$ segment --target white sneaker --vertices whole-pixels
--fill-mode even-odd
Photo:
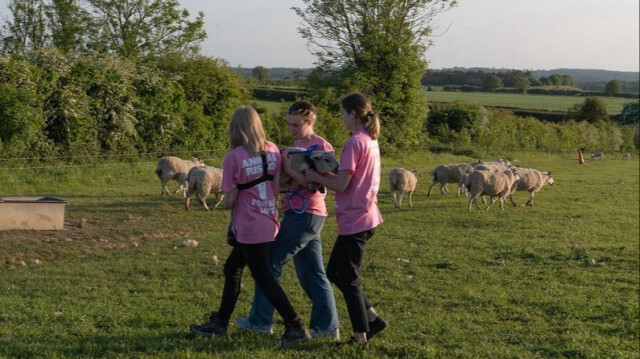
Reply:
[[[268,335],[273,335],[272,325],[264,326],[255,326],[251,324],[247,318],[241,317],[237,317],[235,321],[236,325],[242,329],[247,331],[254,332],[259,334]]]
[[[336,340],[340,340],[340,335],[339,328],[335,328],[337,329],[322,331],[323,330],[314,329],[311,333],[312,338],[330,338]]]

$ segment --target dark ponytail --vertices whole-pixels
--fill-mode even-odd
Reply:
[[[378,139],[380,132],[380,122],[378,117],[372,110],[370,101],[361,93],[353,93],[344,97],[341,101],[342,108],[349,112],[354,111],[356,119],[360,121],[366,131],[372,139]]]

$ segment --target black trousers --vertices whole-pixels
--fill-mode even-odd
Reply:
[[[352,326],[354,332],[369,332],[367,310],[373,306],[366,296],[363,289],[362,283],[361,268],[366,242],[373,236],[375,229],[366,231],[351,235],[339,235],[334,245],[327,267],[327,273],[328,279],[338,287],[343,294],[347,307]]]
[[[241,288],[241,279],[244,266],[248,266],[251,274],[256,283],[264,293],[271,303],[282,317],[285,322],[291,321],[297,319],[297,315],[286,295],[279,284],[275,281],[272,275],[269,263],[269,243],[251,244],[236,243],[233,248],[226,261],[224,266],[225,282],[221,302],[218,313],[219,318],[222,322],[221,324],[227,325],[235,308]]]

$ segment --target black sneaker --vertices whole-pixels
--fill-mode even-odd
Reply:
[[[369,332],[366,333],[367,341],[371,340],[374,336],[383,330],[388,326],[387,322],[382,319],[382,318],[378,316],[375,320],[368,323],[369,325]]]
[[[217,312],[211,313],[209,321],[205,323],[200,325],[194,324],[190,326],[190,330],[194,333],[200,335],[209,337],[216,336],[221,336],[226,335],[227,331],[227,327],[220,324]]]
[[[300,319],[296,319],[289,322],[285,322],[285,332],[281,338],[281,345],[284,346],[292,345],[298,343],[304,342],[310,339],[311,335],[306,327]]]

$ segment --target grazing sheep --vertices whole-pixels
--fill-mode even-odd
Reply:
[[[591,159],[594,160],[599,160],[603,159],[604,155],[604,153],[602,152],[595,152],[591,154]]]
[[[470,174],[468,180],[470,184],[469,186],[471,194],[468,209],[471,210],[473,202],[475,201],[477,208],[481,209],[476,199],[482,195],[487,195],[491,196],[491,203],[486,207],[486,211],[495,203],[496,199],[500,198],[500,206],[501,210],[504,210],[504,204],[506,197],[512,193],[515,189],[516,183],[519,179],[519,178],[514,169],[508,169],[502,172],[480,171],[475,171]]]
[[[417,182],[418,171],[409,171],[402,168],[394,168],[389,175],[390,190],[393,195],[396,208],[401,208],[402,196],[405,191],[409,194],[409,203],[412,208],[412,195],[416,188]]]
[[[180,185],[179,189],[174,192],[176,193],[181,192],[185,195],[187,186],[186,179],[186,175],[192,167],[205,165],[203,161],[199,159],[193,158],[189,161],[171,156],[166,156],[160,158],[155,172],[158,176],[161,182],[161,195],[170,195],[167,186],[168,182],[172,180],[177,180]]]
[[[339,165],[334,153],[329,151],[309,151],[303,148],[295,147],[290,147],[288,157],[291,158],[291,168],[297,172],[302,173],[307,169],[312,169],[321,174],[332,172],[337,174]],[[292,178],[283,170],[281,172],[279,186],[281,191],[293,189],[297,186],[296,181]],[[323,193],[327,190],[324,187],[316,183],[307,183],[307,189],[312,192],[319,191]]]
[[[206,203],[206,199],[209,194],[214,193],[216,197],[214,206],[214,210],[222,202],[223,196],[221,189],[221,185],[223,172],[222,169],[208,166],[198,166],[190,169],[186,178],[188,185],[186,195],[186,202],[185,204],[186,210],[190,210],[190,200],[192,195],[195,194],[199,201],[208,212],[209,209]]]
[[[629,160],[631,155],[629,154],[631,153],[626,152],[628,153],[624,153],[622,156],[622,160]]]
[[[437,183],[441,183],[440,190],[442,195],[448,194],[447,183],[459,183],[460,180],[463,174],[473,172],[473,165],[466,163],[462,163],[460,164],[446,164],[436,167],[431,174],[433,177],[433,182],[428,191],[427,196],[430,196],[431,190]]]
[[[526,204],[528,206],[533,206],[533,202],[534,194],[539,191],[546,184],[553,185],[554,181],[551,172],[544,172],[533,169],[516,167],[515,172],[520,178],[516,186],[515,191],[527,191],[530,193],[530,197]],[[515,207],[517,205],[513,199],[513,192],[508,196]]]

